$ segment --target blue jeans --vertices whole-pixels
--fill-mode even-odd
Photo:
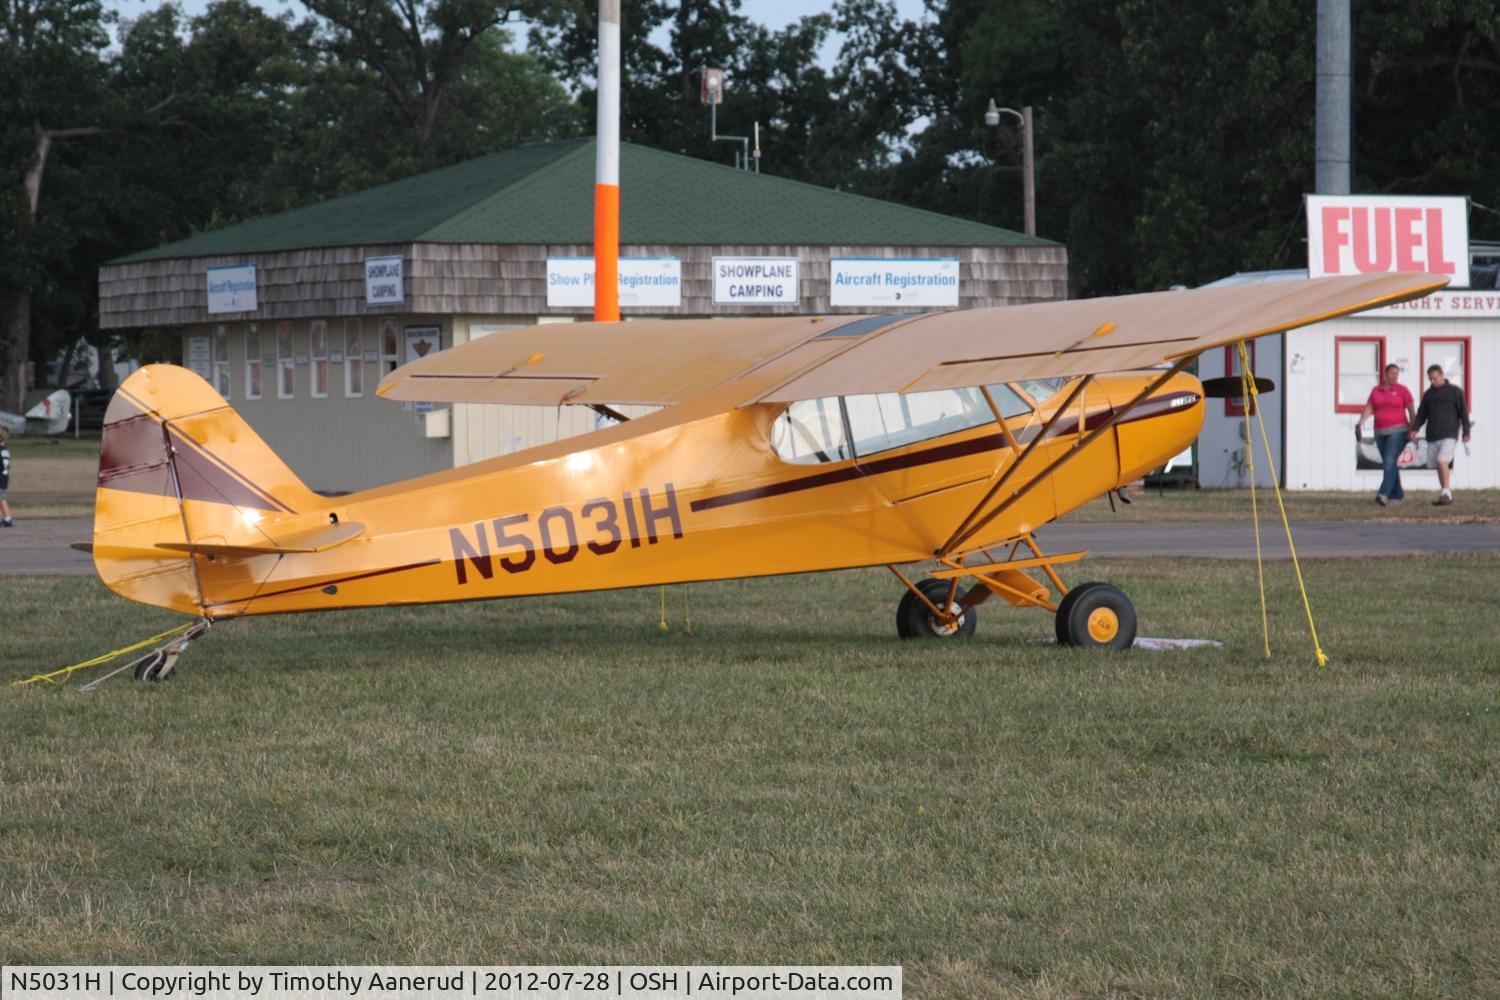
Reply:
[[[1384,473],[1378,492],[1391,500],[1404,500],[1404,493],[1397,464],[1399,458],[1407,443],[1407,429],[1402,427],[1389,433],[1377,432],[1376,442],[1382,458]]]

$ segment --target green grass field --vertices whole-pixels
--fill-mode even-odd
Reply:
[[[1035,642],[1052,630],[1044,614],[987,605],[972,643],[898,643],[893,632],[897,585],[883,570],[693,586],[687,635],[680,588],[669,591],[671,631],[658,630],[658,590],[225,623],[190,651],[180,678],[155,686],[118,678],[90,696],[69,688],[0,688],[0,954],[5,963],[890,963],[904,965],[908,996],[1472,996],[1500,994],[1500,653],[1500,557],[1457,555],[1307,565],[1329,667],[1315,668],[1288,566],[1273,564],[1273,659],[1261,658],[1253,565],[1195,560],[1090,561],[1087,577],[1117,581],[1137,600],[1145,634],[1222,638],[1224,649],[1092,656]],[[144,636],[178,620],[115,600],[89,579],[1,578],[0,680],[11,681]]]
[[[25,436],[12,438],[8,444],[12,453],[13,465],[8,498],[18,517],[91,517],[96,483],[100,441],[98,432],[75,440],[70,436],[41,437]]]

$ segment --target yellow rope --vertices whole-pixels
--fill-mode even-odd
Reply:
[[[1252,517],[1255,540],[1257,571],[1262,622],[1264,655],[1267,659],[1271,657],[1266,596],[1264,578],[1262,549],[1260,536],[1255,471],[1253,459],[1253,445],[1250,428],[1250,410],[1255,408],[1254,396],[1256,391],[1244,343],[1240,342],[1239,347],[1241,363],[1243,422],[1245,445],[1245,458],[1249,475],[1252,504]]]
[[[659,630],[664,632],[669,630],[669,626],[666,615],[666,587],[662,585],[659,589],[660,595],[660,609]]]
[[[1305,585],[1283,501],[1268,435],[1261,412],[1256,405],[1255,413],[1268,463],[1270,475],[1280,514],[1282,518],[1293,565],[1309,625],[1310,634],[1313,641],[1316,660],[1318,667],[1326,666],[1328,658],[1321,647]],[[1248,368],[1248,354],[1242,341],[1239,346],[1243,367]],[[1252,402],[1257,391],[1252,380],[1250,387]]]
[[[27,685],[41,681],[52,683],[60,678],[65,679],[76,671],[103,664],[129,653],[182,633],[199,624],[195,621],[177,627],[136,643],[97,657],[45,674],[41,674],[25,679],[13,682],[13,686]]]
[[[689,606],[689,598],[688,587],[683,586],[683,598],[685,633],[690,636],[692,635],[692,629]]]

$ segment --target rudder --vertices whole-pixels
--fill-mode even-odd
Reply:
[[[282,522],[301,522],[318,517],[325,500],[310,490],[208,383],[182,366],[151,364],[132,374],[111,399],[104,421],[96,499],[93,550],[96,569],[107,587],[129,599],[193,614],[209,614],[214,601],[212,578],[223,572],[205,573],[204,557],[187,550],[197,546],[265,545],[270,539],[266,529]]]

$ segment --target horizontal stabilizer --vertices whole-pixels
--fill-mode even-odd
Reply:
[[[245,555],[311,553],[326,551],[353,539],[364,533],[364,525],[351,522],[341,522],[269,537],[266,541],[258,543],[170,542],[156,544],[157,548],[170,551],[208,555]]]

